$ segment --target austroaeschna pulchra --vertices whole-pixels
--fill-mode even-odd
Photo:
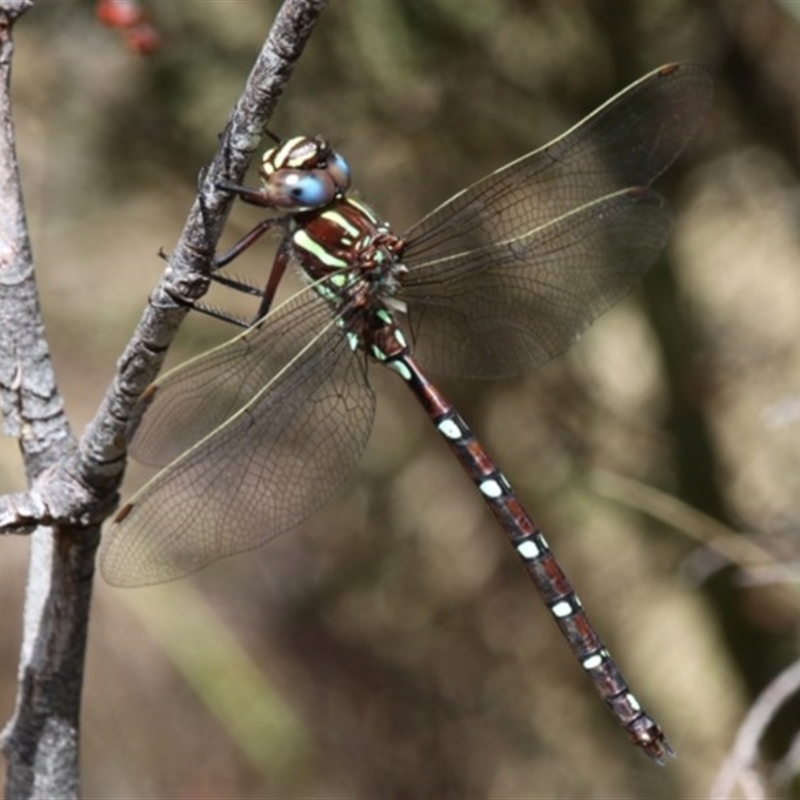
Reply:
[[[659,68],[628,87],[558,139],[491,174],[450,199],[399,238],[370,208],[347,196],[351,176],[346,162],[321,138],[298,137],[276,144],[262,159],[260,189],[225,186],[249,203],[286,212],[262,222],[215,265],[220,269],[267,231],[280,227],[284,235],[262,298],[258,321],[233,340],[173,370],[152,386],[143,399],[149,406],[131,447],[138,460],[163,469],[120,510],[102,545],[101,564],[106,579],[119,586],[155,583],[186,575],[219,558],[257,546],[303,521],[341,488],[362,453],[372,426],[376,401],[367,376],[370,361],[393,369],[411,390],[482,495],[533,580],[575,656],[631,739],[656,761],[672,752],[659,726],[639,705],[589,620],[541,532],[459,414],[426,377],[426,371],[468,378],[500,378],[538,367],[568,347],[588,324],[628,292],[662,251],[672,222],[664,201],[649,185],[675,160],[700,125],[711,96],[711,79],[700,66],[681,64]],[[299,264],[310,285],[284,303],[269,311],[279,279],[292,259]],[[219,281],[243,289],[237,282],[217,274]]]

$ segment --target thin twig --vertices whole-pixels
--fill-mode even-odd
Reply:
[[[644,483],[604,470],[594,470],[591,475],[593,489],[601,496],[617,501],[648,514],[675,528],[706,547],[720,559],[722,564],[736,564],[743,568],[769,567],[777,573],[782,572],[783,580],[793,582],[797,579],[793,568],[781,565],[772,552],[753,537],[734,530],[677,498]]]
[[[85,577],[91,574],[94,550],[100,534],[96,526],[85,529],[81,541],[63,530],[39,526],[34,530],[28,578],[18,696],[14,715],[2,734],[2,748],[8,759],[6,791],[8,797],[76,797],[78,793],[78,751],[77,736],[91,583]],[[56,464],[77,454],[77,445],[71,433],[58,392],[43,329],[18,170],[10,96],[10,75],[13,53],[12,26],[31,3],[27,1],[0,3],[0,228],[0,397],[5,433],[18,439],[29,486],[55,468]],[[36,511],[36,498],[17,500],[19,511]]]
[[[760,800],[767,795],[766,790],[755,769],[756,762],[758,758],[758,745],[766,729],[788,698],[800,690],[800,661],[796,661],[781,673],[764,689],[756,700],[739,728],[734,745],[717,774],[709,794],[711,800],[726,800],[730,798],[737,783],[744,789],[749,800]]]
[[[168,265],[129,344],[118,363],[118,372],[78,446],[72,437],[51,368],[40,315],[16,160],[9,94],[12,25],[32,0],[0,0],[0,377],[0,404],[7,433],[19,439],[29,481],[29,491],[0,498],[0,532],[34,533],[26,603],[16,711],[2,734],[2,747],[8,759],[7,796],[77,798],[79,789],[78,756],[79,716],[86,634],[99,524],[117,504],[117,492],[125,467],[127,439],[134,421],[137,398],[155,376],[190,302],[205,293],[215,248],[233,198],[215,188],[219,181],[241,182],[274,107],[327,0],[285,0],[240,99],[231,116],[213,163],[203,172],[198,195]]]
[[[149,304],[120,360],[118,373],[93,421],[89,425],[81,441],[80,475],[88,485],[102,489],[110,483],[116,488],[120,479],[137,398],[156,375],[180,323],[187,312],[187,302],[201,297],[207,289],[213,254],[234,197],[217,189],[219,182],[241,182],[253,155],[259,146],[271,114],[296,62],[299,58],[316,20],[327,0],[287,0],[281,8],[222,137],[217,155],[202,175],[198,196],[189,213],[187,221],[161,280],[152,293]]]

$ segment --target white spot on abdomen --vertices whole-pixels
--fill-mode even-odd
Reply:
[[[457,424],[452,419],[446,419],[438,423],[437,427],[441,434],[447,438],[453,440],[460,438],[462,433]]]
[[[573,613],[572,605],[566,601],[560,601],[551,608],[552,613],[559,618],[565,618],[569,616]]]
[[[600,654],[596,654],[589,657],[582,662],[582,666],[587,670],[591,670],[595,669],[600,666],[603,662],[603,658]]]
[[[483,480],[478,486],[481,492],[489,498],[496,499],[502,495],[502,490],[498,482],[493,479]]]
[[[529,540],[521,543],[516,546],[517,550],[522,557],[527,560],[531,560],[537,557],[541,552],[540,548],[533,541]]]
[[[640,704],[633,694],[629,693],[625,696],[630,706],[636,711],[641,711],[641,706]]]
[[[405,381],[410,381],[412,378],[412,373],[404,362],[400,361],[389,361],[386,365],[391,369],[398,373]]]

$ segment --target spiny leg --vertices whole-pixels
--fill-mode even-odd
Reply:
[[[281,218],[273,218],[261,222],[248,232],[224,254],[215,258],[211,278],[214,282],[244,294],[261,297],[257,313],[248,321],[217,308],[198,302],[191,303],[192,308],[210,317],[242,327],[247,328],[265,316],[272,305],[279,284],[286,270],[289,259],[289,241],[284,237],[275,256],[266,285],[263,290],[244,281],[217,274],[217,271],[226,267],[266,233],[276,227],[285,227],[285,220]]]

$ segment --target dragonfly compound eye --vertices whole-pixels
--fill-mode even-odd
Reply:
[[[323,207],[331,203],[337,195],[339,189],[329,174],[322,170],[307,170],[281,169],[270,176],[266,182],[266,189],[275,207],[298,209],[315,209]]]
[[[345,159],[339,154],[332,150],[330,161],[327,166],[326,172],[328,173],[336,185],[338,191],[342,193],[346,192],[350,185],[351,175],[349,165]]]

